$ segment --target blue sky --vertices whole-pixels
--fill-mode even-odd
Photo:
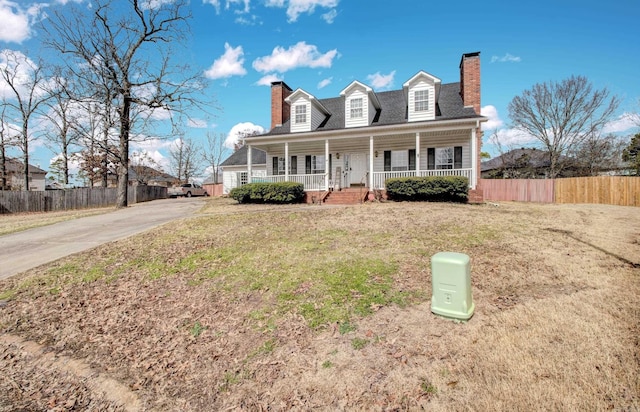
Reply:
[[[194,121],[185,129],[195,141],[203,140],[207,131],[233,135],[238,130],[270,127],[270,80],[284,80],[292,89],[301,88],[319,98],[334,97],[353,80],[358,80],[380,91],[398,88],[419,70],[431,73],[446,83],[458,81],[460,56],[466,52],[481,51],[482,100],[483,112],[490,120],[485,128],[497,131],[504,145],[525,145],[531,142],[510,130],[507,107],[511,99],[537,83],[562,80],[574,75],[585,75],[597,89],[606,87],[623,100],[620,109],[608,130],[626,134],[636,133],[632,120],[640,111],[640,83],[638,75],[640,64],[639,29],[640,5],[639,0],[583,1],[565,0],[528,2],[480,1],[437,2],[422,0],[381,1],[325,0],[190,0],[192,37],[182,58],[201,70],[209,80],[208,92],[221,110],[212,110],[213,118],[193,112]],[[0,49],[18,50],[36,59],[42,34],[38,32],[36,23],[54,10],[70,11],[71,3],[88,4],[88,0],[11,1],[0,0]],[[171,140],[154,140],[134,150],[145,150],[167,169],[167,155]],[[55,155],[42,146],[35,145],[32,163],[47,169],[49,160]],[[484,150],[496,155],[498,150],[488,141],[491,133],[486,131]]]

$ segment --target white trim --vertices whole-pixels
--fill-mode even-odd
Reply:
[[[248,179],[248,183],[252,183],[252,147],[251,145],[247,145],[247,165]]]
[[[328,179],[330,167],[329,162],[329,139],[325,140],[325,173],[324,190],[327,191],[329,190],[329,179]]]
[[[289,173],[289,165],[290,161],[288,151],[289,153],[289,146],[288,148],[289,143],[287,142],[285,142],[285,181],[288,181]]]
[[[369,142],[369,186],[368,186],[370,190],[373,190],[374,166],[374,137],[370,135]]]
[[[415,153],[416,151],[415,158],[415,162],[416,170],[420,170],[420,134],[418,131],[416,134],[416,148]]]
[[[470,144],[471,152],[471,171],[472,169],[471,177],[471,181],[470,183],[471,189],[475,190],[477,182],[477,145],[476,130],[474,127],[471,131],[471,140]]]

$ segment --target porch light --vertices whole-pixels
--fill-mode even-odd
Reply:
[[[377,159],[378,155],[378,153],[377,149],[374,153],[374,155]]]
[[[340,159],[340,154],[338,151],[336,154],[336,159]]]

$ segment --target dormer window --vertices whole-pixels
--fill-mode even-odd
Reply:
[[[427,111],[428,109],[428,90],[416,90],[414,94],[415,111],[417,112],[422,111]]]
[[[363,116],[363,99],[361,98],[355,98],[350,100],[351,109],[350,110],[350,114],[352,119],[358,118],[362,118]]]
[[[295,123],[302,124],[302,123],[306,123],[307,119],[306,112],[307,107],[306,104],[300,104],[295,106]]]

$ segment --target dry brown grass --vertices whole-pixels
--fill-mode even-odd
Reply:
[[[640,408],[640,309],[638,305],[640,264],[640,215],[637,208],[588,205],[503,204],[499,207],[440,204],[390,203],[341,208],[238,205],[218,198],[182,233],[166,227],[97,249],[0,283],[0,293],[12,297],[0,310],[0,394],[0,409],[82,409],[177,410],[286,410],[290,409],[355,410],[633,410]],[[471,255],[475,315],[468,323],[456,323],[430,314],[430,256],[445,249]],[[356,271],[369,265],[378,269],[367,272],[369,288],[380,288],[385,304],[371,303],[369,315],[357,311],[357,304],[371,297],[352,284]],[[332,322],[311,329],[309,307]],[[89,368],[98,378],[80,378],[77,371]],[[57,365],[72,363],[85,365],[71,370]],[[119,389],[99,383],[105,381],[121,382]],[[42,362],[52,352],[60,362]],[[340,275],[351,290],[340,290]],[[385,286],[387,270],[391,270],[389,290]]]
[[[0,236],[29,229],[53,224],[68,220],[109,212],[113,210],[113,206],[108,208],[98,208],[66,211],[39,213],[22,213],[16,214],[0,215]]]

